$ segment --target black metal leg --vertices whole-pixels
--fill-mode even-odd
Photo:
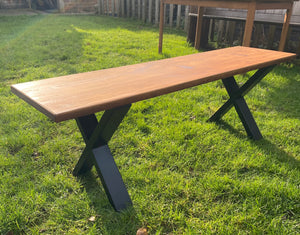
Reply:
[[[233,104],[239,116],[248,135],[250,137],[256,140],[258,140],[262,138],[262,136],[258,127],[251,113],[245,100],[242,96],[239,97],[233,100]],[[222,80],[229,95],[232,96],[232,94],[234,94],[239,90],[239,86],[238,85],[233,77],[229,77],[231,78],[224,79]]]
[[[125,106],[105,111],[99,123],[95,115],[90,115],[76,119],[79,128],[86,143],[86,147],[83,152],[77,164],[74,169],[73,174],[76,176],[90,170],[93,165],[95,165],[107,195],[112,205],[117,212],[132,204],[132,203],[122,178],[107,144],[132,105]]]
[[[108,146],[104,144],[104,146],[99,147],[92,150],[94,156],[96,169],[101,179],[104,188],[110,202],[116,211],[120,211],[130,205],[132,205],[132,202],[128,193],[125,185],[123,181],[120,173],[112,155]]]
[[[96,128],[98,124],[97,118],[94,114],[86,116],[75,119],[80,130],[84,140],[86,144],[87,144],[92,135],[93,132]],[[93,166],[93,162],[90,155],[86,155],[81,157],[76,166],[73,172],[74,175],[79,175],[91,170],[92,166]]]
[[[263,138],[249,109],[243,97],[256,85],[272,70],[274,66],[270,66],[259,70],[241,87],[238,86],[233,77],[228,78],[222,80],[228,93],[230,97],[228,101],[211,117],[210,117],[209,121],[217,121],[221,119],[234,105],[245,128],[248,135],[252,138],[257,140]]]

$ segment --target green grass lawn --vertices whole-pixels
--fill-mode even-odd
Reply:
[[[134,205],[121,213],[115,212],[109,203],[95,170],[79,178],[72,176],[72,170],[85,146],[74,120],[56,124],[11,93],[10,84],[81,72],[113,67],[193,53],[197,52],[186,43],[185,33],[174,29],[165,31],[163,55],[158,54],[158,28],[132,20],[93,16],[48,16],[26,16],[0,17],[0,212],[0,234],[85,234],[135,234],[138,228],[145,227],[150,234],[300,234],[300,67],[293,64],[283,64],[275,69],[245,97],[265,139],[254,141],[248,138],[238,117],[233,108],[219,124],[205,122],[227,99],[226,91],[220,81],[140,102],[134,104],[111,141],[110,146]],[[240,76],[237,80],[241,83],[247,78]]]

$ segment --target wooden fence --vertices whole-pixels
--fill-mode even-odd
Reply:
[[[160,0],[98,0],[98,13],[103,14],[121,17],[131,17],[139,19],[145,21],[158,24],[159,20],[159,12]],[[167,4],[165,11],[166,24],[173,26],[181,27],[185,25],[185,21],[189,20],[188,17],[190,12],[196,12],[196,10],[192,11],[190,7],[185,5],[181,5]],[[236,10],[217,8],[205,8],[205,16],[216,16],[220,17],[229,18],[245,19],[247,11],[245,10]],[[255,20],[268,22],[275,23],[282,23],[285,12],[285,10],[257,10]],[[294,5],[293,15],[291,20],[291,24],[296,25],[300,25],[300,2],[295,2]]]
[[[0,0],[0,9],[11,9],[22,8],[26,8],[28,5],[26,1],[27,0]]]
[[[207,46],[208,41],[215,42],[218,46],[233,45],[240,45],[243,34],[243,29],[247,11],[243,10],[235,10],[216,8],[206,8],[204,16],[206,20],[204,22],[205,26],[203,27],[204,33],[203,47]],[[147,22],[155,24],[159,23],[160,0],[98,0],[98,14],[109,15],[117,17],[129,17],[138,19]],[[272,49],[276,49],[280,36],[281,28],[285,12],[285,10],[261,10],[256,12],[254,31],[252,41],[252,46],[261,47]],[[192,44],[195,31],[195,15],[192,14],[197,12],[196,8],[185,5],[179,5],[167,4],[165,8],[165,25],[171,27],[183,28],[188,33],[188,39]],[[295,2],[293,14],[291,21],[291,25],[289,33],[289,38],[287,48],[288,51],[295,51],[300,53],[300,47],[299,43],[300,35],[300,2]]]
[[[247,10],[236,10],[216,8],[207,8],[205,12],[204,27],[203,31],[204,38],[200,41],[203,41],[202,47],[206,47],[209,41],[214,42],[221,47],[229,45],[241,45],[243,38],[244,27],[247,14]],[[284,19],[285,10],[257,10],[255,16],[255,20],[252,37],[251,46],[272,49],[276,50],[278,47],[281,34],[282,26]],[[285,50],[299,54],[300,54],[300,2],[296,2],[294,5],[293,14],[290,24],[286,46]],[[188,39],[189,41],[193,42],[194,33],[196,25],[196,16],[198,15],[192,13],[190,21],[191,21],[190,27],[193,28],[189,30]]]
[[[245,21],[228,19],[216,18],[204,18],[204,25],[202,33],[201,43],[200,47],[204,48],[234,46],[241,45],[243,40],[243,36],[245,24]],[[278,24],[267,23],[263,22],[255,22],[254,24],[252,37],[251,42],[251,46],[256,47],[277,50],[279,45],[282,27]],[[286,44],[285,51],[294,52],[300,55],[300,26],[291,25],[288,34],[288,39]],[[189,42],[193,43],[195,38],[196,18],[192,18],[187,38]]]
[[[145,22],[157,24],[159,23],[160,0],[98,0],[98,12],[101,14],[122,17],[129,17],[136,18]],[[166,6],[165,11],[166,15],[165,20],[165,24],[171,27],[175,26],[179,28],[184,28],[186,31],[188,28],[190,8],[191,7],[183,5],[175,5],[171,4]]]

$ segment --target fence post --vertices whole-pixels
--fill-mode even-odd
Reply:
[[[115,15],[119,17],[120,15],[120,0],[115,0]]]

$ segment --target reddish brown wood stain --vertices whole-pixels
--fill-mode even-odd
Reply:
[[[216,80],[225,78],[257,69],[287,61],[296,57],[296,54],[275,51],[244,47],[234,47],[224,49],[178,57],[156,61],[108,69],[65,76],[18,84],[11,86],[12,92],[20,97],[56,122],[67,120],[109,109],[172,92],[191,87]]]

